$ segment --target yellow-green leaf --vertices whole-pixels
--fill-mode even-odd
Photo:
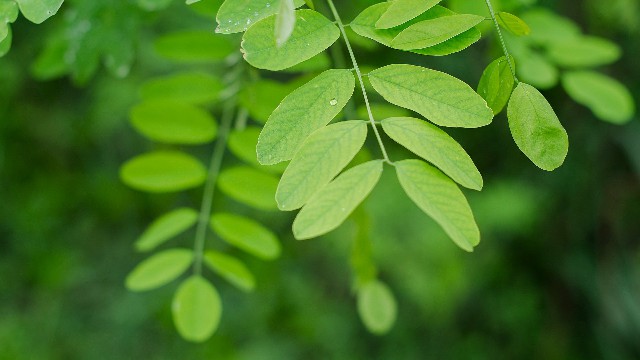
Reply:
[[[616,44],[608,40],[602,38],[590,36],[580,36],[558,41],[554,41],[549,44],[547,50],[548,57],[556,64],[563,67],[579,68],[600,66],[609,64],[618,60],[622,54],[620,47]]]
[[[276,258],[280,255],[281,249],[280,244],[276,236],[268,229],[259,223],[249,218],[228,213],[217,213],[211,216],[210,224],[212,229],[226,242],[257,257],[267,260],[271,260]]]
[[[183,72],[177,74],[159,78],[148,81],[142,85],[140,92],[143,99],[148,100],[172,100],[192,104],[208,104],[217,100],[219,93],[223,90],[224,86],[221,81],[217,77],[204,72]]]
[[[206,175],[206,169],[199,161],[191,156],[179,151],[157,151],[140,155],[128,161],[121,167],[120,176],[123,182],[134,189],[151,192],[171,192],[184,190],[199,186],[205,181]]]
[[[43,22],[50,17],[56,14],[62,4],[64,0],[16,0],[21,11],[25,18],[34,23],[39,24]]]
[[[508,63],[506,57],[502,56],[489,64],[483,73],[479,83],[477,92],[484,98],[488,105],[492,108],[494,115],[500,113],[508,101],[511,95],[515,81]],[[514,63],[513,57],[511,58],[512,64]]]
[[[386,29],[398,26],[420,15],[442,1],[443,0],[397,0],[392,2],[388,8],[375,24],[376,28],[382,29]]]
[[[251,126],[244,129],[232,131],[229,136],[228,141],[228,148],[234,155],[246,163],[255,167],[272,173],[281,174],[285,170],[288,163],[285,162],[274,165],[262,165],[258,162],[256,154],[256,148],[261,128]]]
[[[197,222],[198,212],[190,208],[183,207],[174,210],[163,215],[150,224],[140,237],[136,241],[135,246],[140,251],[150,251],[168,240],[192,227]]]
[[[373,280],[361,285],[357,291],[357,308],[361,319],[368,330],[374,334],[381,335],[388,332],[396,321],[397,311],[397,305],[393,294],[385,284],[377,280]]]
[[[295,10],[295,6],[292,0],[280,0],[280,7],[278,13],[276,14],[275,27],[275,34],[276,44],[279,48],[287,41],[291,35],[294,29],[296,21]]]
[[[217,185],[223,193],[237,201],[260,210],[277,210],[277,205],[275,199],[275,195],[278,184],[278,178],[270,174],[245,166],[240,166],[229,168],[222,171],[218,179]]]
[[[395,48],[403,50],[421,49],[439,44],[474,27],[485,19],[484,17],[470,14],[459,14],[457,15],[445,16],[430,20],[421,21],[408,27],[395,37],[392,41],[390,45]]]
[[[193,252],[188,249],[178,249],[176,248],[163,251],[159,253],[155,254],[143,261],[130,272],[126,279],[125,283],[127,288],[132,291],[145,291],[157,288],[166,284],[174,280],[186,271],[191,264],[193,259]]]
[[[219,294],[215,288],[205,279],[198,275],[192,275],[181,284],[174,296],[172,303],[172,313],[174,323],[179,334],[186,340],[194,342],[203,342],[209,338],[216,330],[220,321],[222,310],[222,306]]]
[[[204,257],[204,263],[213,271],[241,290],[247,292],[251,292],[255,287],[255,279],[253,275],[245,265],[239,259],[216,251],[210,250],[205,252]]]
[[[216,18],[218,25],[215,31],[219,33],[227,34],[234,33],[243,32],[252,25],[264,18],[277,13],[279,9],[281,0],[226,0],[219,8]],[[304,4],[304,0],[294,0],[295,8],[299,7]]]
[[[525,36],[530,34],[531,30],[527,24],[523,20],[516,16],[512,14],[505,12],[498,12],[496,15],[497,20],[500,26],[501,26],[513,34],[517,36]]]
[[[217,36],[208,31],[196,30],[189,30],[171,33],[156,39],[154,45],[157,53],[168,59],[180,62],[193,63],[212,62],[219,61],[225,58],[233,52],[237,50],[236,45],[223,36]]]

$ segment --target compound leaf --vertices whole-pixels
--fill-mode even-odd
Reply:
[[[163,215],[150,224],[140,237],[136,241],[135,246],[140,251],[150,251],[168,240],[192,227],[197,222],[198,212],[190,208],[179,208]]]
[[[197,159],[185,153],[177,151],[156,151],[136,156],[129,160],[121,167],[120,176],[123,182],[134,189],[151,192],[171,192],[185,190],[199,186],[205,181],[206,175],[206,169]]]
[[[172,303],[172,313],[175,326],[181,336],[186,340],[194,342],[203,342],[209,338],[216,330],[220,321],[222,310],[222,306],[219,294],[213,285],[199,275],[193,275],[181,283],[174,296]]]
[[[397,311],[397,304],[392,292],[385,284],[377,280],[373,280],[363,284],[358,288],[357,297],[357,307],[359,315],[365,326],[370,332],[380,335],[388,332],[396,321]]]
[[[212,215],[210,222],[211,227],[223,240],[232,245],[257,257],[267,260],[271,260],[277,258],[280,254],[281,248],[277,238],[271,231],[259,223],[251,219],[241,216],[228,213],[217,213]]]
[[[247,292],[252,291],[255,287],[255,279],[253,275],[245,265],[239,259],[216,251],[210,250],[204,253],[204,263],[213,271],[241,290]]]
[[[532,162],[543,170],[552,171],[563,163],[568,151],[568,137],[566,132],[551,106],[540,92],[530,85],[520,82],[513,92],[508,105],[507,114],[510,128],[513,138],[520,149]]]
[[[398,178],[402,187],[409,197],[419,208],[436,221],[459,247],[471,253],[480,240],[480,234],[471,210],[465,197],[456,184],[448,177],[437,169],[420,160],[411,159],[396,162],[396,169]]]
[[[187,270],[191,264],[193,259],[193,252],[188,249],[180,249],[176,248],[163,251],[153,255],[140,263],[130,272],[126,279],[125,283],[127,288],[132,291],[145,291],[157,288],[166,284],[174,280]]]

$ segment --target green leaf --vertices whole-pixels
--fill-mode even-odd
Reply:
[[[276,81],[265,79],[261,79],[243,87],[239,94],[239,101],[242,106],[248,110],[252,118],[259,122],[265,123],[271,114],[278,106],[283,99],[293,90],[289,84],[284,84]]]
[[[219,33],[228,34],[233,33],[244,32],[248,27],[262,19],[277,13],[280,7],[281,0],[226,0],[220,7],[216,17],[218,25],[215,31]],[[304,0],[293,0],[296,8],[304,4]]]
[[[241,290],[247,292],[253,291],[255,287],[255,279],[253,275],[245,265],[239,260],[226,254],[210,250],[204,253],[204,263],[213,271]]]
[[[2,43],[7,36],[8,36],[10,27],[8,23],[2,22],[0,20],[0,43]]]
[[[493,117],[493,113],[483,98],[472,90],[467,84],[452,76],[441,72],[413,65],[389,65],[370,72],[368,76],[374,89],[388,101],[394,104],[417,112],[434,123],[441,126],[475,128],[489,124]]]
[[[258,161],[264,165],[270,165],[291,159],[298,150],[306,138],[313,132],[329,123],[342,109],[351,97],[355,87],[355,79],[350,70],[331,69],[326,71],[288,95],[272,113],[260,135],[257,147],[257,153]]]
[[[496,17],[499,24],[501,26],[513,34],[517,36],[525,36],[530,34],[531,30],[527,24],[523,20],[516,16],[512,14],[505,12],[498,12]]]
[[[508,63],[506,57],[502,56],[489,64],[483,73],[478,86],[478,94],[482,96],[493,111],[494,115],[500,113],[508,101],[511,95],[515,81]],[[512,64],[514,61],[512,57]]]
[[[279,47],[283,45],[289,38],[292,34],[296,23],[295,6],[292,0],[281,0],[279,10],[276,15],[275,24],[275,31],[274,36],[276,40],[276,45]]]
[[[293,224],[293,232],[296,239],[300,240],[313,238],[332,231],[342,223],[368,195],[377,183],[383,171],[382,160],[374,160],[356,166],[344,172],[316,193],[300,211]]]
[[[199,2],[201,0],[186,0],[186,4],[189,5]]]
[[[135,245],[138,251],[149,251],[153,249],[190,228],[197,223],[198,216],[198,212],[190,208],[183,207],[174,210],[161,216],[148,226],[148,227],[136,241]]]
[[[157,39],[154,44],[156,52],[162,56],[170,60],[189,63],[213,62],[222,60],[237,50],[235,45],[222,36],[216,36],[209,31],[195,30],[190,30],[171,33],[163,36]]]
[[[580,36],[581,32],[580,28],[572,21],[553,12],[547,9],[541,8],[534,8],[521,15],[522,20],[530,27],[531,31],[528,39],[536,43],[543,45],[551,43],[556,41],[569,39],[575,37]]]
[[[357,306],[359,315],[365,326],[369,331],[375,334],[380,335],[387,333],[396,321],[397,313],[397,306],[395,298],[389,288],[383,283],[377,280],[373,280],[364,284],[358,288],[357,297]]]
[[[34,23],[39,24],[43,22],[50,17],[56,14],[62,4],[64,0],[16,0],[21,11],[25,18]]]
[[[433,164],[459,184],[468,188],[481,191],[483,184],[482,177],[472,160],[463,148],[445,132],[437,127],[423,120],[407,117],[399,117],[397,118],[389,118],[382,121],[383,129],[392,139],[419,156]]]
[[[420,15],[442,1],[443,0],[397,0],[392,2],[388,8],[375,24],[375,27],[379,29],[386,29],[398,26]]]
[[[221,318],[222,308],[220,297],[216,289],[205,279],[198,275],[192,275],[181,284],[174,296],[172,303],[172,313],[175,326],[181,336],[186,340],[194,342],[204,342],[215,332],[218,327]]]
[[[17,18],[19,13],[18,4],[13,0],[0,0],[0,24],[5,23],[14,23]]]
[[[540,92],[530,85],[520,82],[514,91],[509,102],[507,112],[510,130],[515,141],[520,149],[532,162],[543,170],[552,171],[563,163],[568,151],[568,136],[551,106]]]
[[[479,244],[480,234],[471,210],[465,197],[458,187],[452,180],[437,169],[420,160],[411,159],[396,162],[397,175],[402,187],[412,201],[424,212],[436,221],[459,247],[469,252],[473,251],[473,247]]]
[[[626,123],[632,119],[635,112],[635,105],[633,97],[627,88],[619,82],[612,78],[593,71],[573,71],[564,73],[562,77],[562,85],[569,95],[577,102],[591,109],[596,116],[603,120],[616,124],[622,124]]]
[[[305,4],[310,8],[314,10],[315,10],[315,6],[314,5],[313,0],[305,0]]]
[[[481,39],[481,33],[478,29],[474,27],[439,44],[427,48],[410,50],[412,52],[423,55],[436,56],[444,56],[459,52],[467,48]]]
[[[211,115],[206,111],[192,105],[171,100],[150,100],[137,105],[130,111],[131,122],[138,132],[150,139],[164,143],[194,145],[207,143],[211,141],[215,138],[217,131],[217,126]]]
[[[274,173],[281,174],[285,169],[288,163],[281,163],[274,165],[262,165],[257,161],[256,150],[256,146],[261,129],[257,127],[248,127],[242,130],[231,131],[228,140],[228,146],[231,152],[237,157],[246,163],[260,169]]]
[[[618,45],[608,40],[596,37],[586,36],[580,36],[561,41],[555,41],[550,44],[547,49],[547,54],[550,59],[559,66],[575,68],[578,67],[593,67],[610,64],[618,60],[622,53]]]
[[[4,56],[10,50],[12,42],[12,31],[11,29],[8,25],[6,28],[6,32],[7,32],[4,38],[5,39],[0,40],[0,57]]]
[[[529,83],[541,89],[548,89],[554,87],[558,83],[559,75],[558,69],[545,58],[536,52],[530,51],[524,55],[516,57],[517,63],[517,67],[516,72],[518,77],[522,82]]]
[[[140,91],[141,97],[145,100],[171,100],[196,105],[213,103],[218,100],[219,94],[223,89],[224,85],[217,77],[204,72],[184,72],[151,80],[143,84]]]
[[[245,32],[241,45],[245,60],[250,64],[258,68],[276,71],[288,68],[311,58],[326,49],[338,39],[340,31],[336,25],[321,14],[313,10],[303,9],[295,12],[296,26],[287,42],[278,47],[275,37],[275,14],[256,23]]]
[[[188,249],[181,249],[177,248],[163,251],[153,255],[140,263],[128,274],[125,283],[127,288],[131,291],[146,291],[160,287],[174,280],[186,271],[193,261],[193,252]]]
[[[408,27],[395,37],[391,43],[392,47],[403,50],[421,49],[439,44],[472,28],[484,20],[484,17],[470,14],[460,14],[458,15],[445,16],[430,20],[421,21]]]
[[[284,211],[297,209],[301,207],[317,192],[334,178],[354,157],[363,145],[367,134],[367,122],[360,120],[351,120],[330,125],[315,132],[306,140],[294,157],[282,176],[276,192],[276,199],[279,209]]]
[[[223,193],[237,201],[254,208],[261,210],[277,210],[277,205],[275,199],[275,195],[278,183],[278,179],[272,175],[244,166],[239,166],[222,171],[217,182],[218,186]]]
[[[199,161],[191,156],[179,151],[156,151],[141,155],[129,160],[121,167],[120,176],[123,182],[134,189],[150,192],[172,192],[185,190],[199,186],[204,183],[206,176],[206,169]]]
[[[280,244],[276,236],[268,229],[259,223],[251,219],[241,216],[228,213],[217,213],[211,216],[210,224],[213,230],[226,242],[248,253],[265,260],[271,260],[276,258],[280,255],[281,249]]]

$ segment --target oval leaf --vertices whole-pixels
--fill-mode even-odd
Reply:
[[[163,100],[150,100],[137,105],[133,108],[130,115],[132,124],[136,129],[139,132],[149,139],[165,143],[193,145],[207,143],[211,141],[215,138],[217,131],[217,126],[211,115],[206,111],[194,106],[170,100],[165,99]]]
[[[369,194],[377,183],[383,171],[382,160],[376,160],[358,165],[344,172],[314,195],[298,214],[293,224],[293,232],[296,239],[301,240],[313,238],[332,231],[342,223]]]
[[[292,34],[296,23],[295,8],[293,0],[281,0],[279,10],[276,16],[275,25],[275,33],[276,45],[279,47],[283,45],[289,38]]]
[[[280,4],[281,0],[226,0],[220,7],[216,16],[218,24],[215,32],[226,34],[244,32],[250,26],[264,18],[277,13],[280,8]],[[304,4],[304,0],[294,0],[295,8],[299,7]]]
[[[282,176],[276,192],[276,199],[279,209],[284,211],[297,209],[301,207],[320,189],[328,183],[350,162],[363,145],[367,134],[367,123],[360,120],[353,120],[333,124],[317,131],[308,138],[294,157]]]
[[[261,129],[257,127],[248,127],[242,130],[237,130],[230,133],[228,140],[228,148],[234,155],[246,163],[260,169],[274,173],[281,174],[285,170],[287,163],[281,163],[274,165],[261,165],[258,161],[256,155],[256,147]]]
[[[618,45],[612,42],[602,38],[587,36],[580,36],[561,41],[555,41],[549,44],[547,51],[548,56],[555,64],[565,67],[592,67],[610,64],[618,60],[621,56],[622,52]]]
[[[281,249],[277,237],[269,230],[259,223],[251,219],[242,216],[226,213],[218,213],[211,216],[210,226],[224,241],[257,257],[267,260],[271,260],[276,258],[280,255]]]
[[[168,240],[192,227],[197,222],[198,216],[198,212],[190,208],[179,208],[161,216],[152,223],[137,240],[135,244],[136,248],[140,251],[150,251]]]
[[[166,284],[174,280],[187,270],[191,264],[193,259],[193,251],[186,249],[171,249],[157,253],[143,261],[130,272],[126,279],[125,286],[132,291],[145,291],[157,288]]]
[[[202,342],[208,339],[216,330],[220,321],[222,310],[222,306],[219,294],[215,288],[206,280],[198,275],[193,275],[184,281],[175,293],[172,303],[172,313],[175,326],[181,336],[186,340],[194,342]]]
[[[523,20],[516,16],[512,14],[505,12],[498,12],[496,17],[499,24],[501,26],[513,34],[517,36],[525,36],[530,34],[531,30],[527,24]]]
[[[64,0],[16,0],[21,11],[25,18],[34,23],[39,24],[43,22],[50,17],[56,14],[62,4]]]
[[[478,94],[482,96],[493,111],[494,115],[500,113],[508,101],[511,95],[515,81],[508,63],[504,55],[489,64],[483,73],[478,86]],[[513,64],[513,57],[511,59]]]
[[[157,151],[138,156],[126,162],[122,167],[120,172],[120,176],[123,182],[134,189],[151,192],[171,192],[184,190],[196,187],[202,184],[206,178],[206,169],[198,160],[182,152],[174,151]]]
[[[154,44],[156,52],[162,56],[168,59],[181,62],[196,63],[218,61],[225,58],[233,52],[237,51],[236,46],[225,37],[221,36],[216,36],[208,31],[194,30],[186,31],[176,32],[165,35],[157,39]]]
[[[152,99],[157,100],[172,100],[192,104],[207,104],[216,101],[220,92],[224,87],[221,81],[215,76],[202,72],[185,72],[148,81],[142,87],[140,93],[143,99],[148,100]]]
[[[442,1],[443,0],[397,0],[393,2],[375,24],[376,28],[383,29],[391,28],[402,24],[420,15]]]
[[[413,65],[389,65],[370,72],[369,78],[374,89],[388,101],[394,104],[417,112],[434,123],[443,126],[472,128],[484,126],[490,123],[493,117],[493,112],[487,105],[484,99],[465,83],[454,77],[441,72]]]
[[[396,163],[397,176],[402,187],[412,201],[423,211],[437,222],[457,245],[470,253],[480,240],[480,234],[471,210],[465,197],[458,187],[452,180],[437,169],[420,160],[402,160]]]
[[[275,195],[278,184],[278,178],[271,175],[246,166],[241,166],[224,170],[219,176],[217,184],[221,191],[231,198],[244,204],[260,210],[277,210],[277,205],[275,199]]]
[[[481,190],[483,185],[482,177],[472,160],[463,148],[445,132],[437,127],[425,121],[416,118],[403,117],[399,118],[389,118],[382,121],[383,129],[392,139],[417,155],[428,161],[436,166],[455,181],[461,185],[474,190]]]
[[[551,171],[562,165],[568,151],[568,137],[566,132],[549,103],[539,91],[530,85],[520,82],[514,91],[509,102],[507,112],[510,130],[515,141],[522,152],[536,165],[544,170]]]
[[[380,335],[388,332],[395,322],[397,314],[397,305],[394,296],[388,287],[383,283],[377,280],[373,280],[364,284],[358,289],[357,298],[357,306],[359,315],[365,326],[370,332]]]
[[[456,14],[458,15],[445,16],[430,20],[425,20],[410,26],[395,37],[391,43],[392,47],[403,50],[420,49],[436,45],[441,43],[472,28],[486,19],[481,16],[469,14]]]
[[[467,48],[481,39],[481,32],[475,27],[474,27],[439,44],[422,49],[414,49],[409,51],[422,55],[437,56],[444,56],[459,52]]]
[[[14,23],[17,18],[19,14],[19,10],[18,5],[15,1],[11,0],[2,0],[0,3],[0,24],[7,23]],[[2,40],[1,36],[0,40]]]
[[[241,290],[247,292],[251,292],[255,287],[255,279],[253,275],[245,265],[239,260],[226,254],[214,251],[207,251],[204,255],[204,263],[213,271]]]
[[[622,84],[614,79],[596,72],[590,71],[565,72],[562,77],[562,83],[564,88],[571,97],[577,102],[590,108],[596,116],[603,120],[616,124],[622,124],[626,123],[632,119],[635,112],[635,105],[633,97],[627,88]]]
[[[270,165],[291,159],[308,136],[316,130],[328,124],[342,109],[351,97],[355,87],[355,80],[351,71],[334,69],[326,71],[285,97],[278,107],[273,111],[260,135],[257,146],[257,153],[258,161],[264,165]]]

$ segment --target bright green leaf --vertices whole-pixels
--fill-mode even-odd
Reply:
[[[568,151],[568,137],[566,132],[551,106],[540,92],[530,85],[520,82],[514,91],[509,102],[507,112],[510,130],[515,141],[520,149],[532,162],[543,170],[552,171],[563,163]]]
[[[337,26],[321,14],[313,10],[303,9],[295,12],[296,20],[296,26],[287,42],[278,47],[275,37],[275,14],[256,23],[245,32],[241,45],[245,60],[250,64],[258,68],[276,71],[288,68],[311,58],[326,49],[339,38],[339,30]]]
[[[276,236],[268,229],[259,223],[249,218],[228,213],[217,213],[212,215],[210,223],[211,227],[224,241],[261,259],[270,260],[277,258],[280,254],[281,250],[280,244]]]
[[[313,238],[332,231],[342,223],[368,195],[377,183],[383,171],[382,160],[374,160],[356,166],[341,174],[315,194],[302,209],[297,216],[293,224],[293,232],[296,239],[300,240]]]
[[[226,0],[220,7],[216,17],[218,25],[215,32],[226,34],[244,32],[248,27],[262,19],[278,12],[281,0]],[[293,0],[296,8],[304,4],[304,0]]]
[[[252,168],[243,166],[226,169],[222,171],[218,179],[218,186],[223,193],[239,202],[260,210],[277,210],[277,205],[275,199],[275,195],[279,179],[274,176]]]
[[[622,53],[618,45],[605,39],[591,36],[581,36],[568,39],[564,41],[553,41],[547,48],[547,54],[550,59],[559,66],[576,68],[577,67],[592,67],[610,64],[618,60]]]
[[[423,120],[407,117],[401,118],[389,118],[382,121],[383,129],[392,139],[411,151],[434,165],[461,185],[474,190],[481,190],[483,185],[482,177],[472,160],[463,148],[445,132],[437,127]]]
[[[562,77],[562,85],[569,95],[576,101],[581,104],[590,108],[596,116],[603,120],[616,124],[623,124],[631,120],[635,112],[635,105],[633,97],[627,88],[619,82],[612,78],[593,71],[574,71],[564,73]]]
[[[188,249],[180,249],[176,248],[163,251],[153,255],[140,263],[130,272],[126,279],[125,283],[127,288],[132,291],[146,291],[160,287],[174,280],[186,271],[191,264],[193,259],[193,252]]]
[[[388,8],[375,24],[376,28],[383,29],[392,28],[407,22],[428,10],[442,1],[443,0],[397,0],[392,2]]]
[[[123,182],[134,189],[151,192],[171,192],[185,190],[199,186],[205,181],[206,175],[206,169],[198,160],[182,152],[174,151],[157,151],[140,155],[128,161],[121,167],[120,176]]]
[[[483,73],[479,83],[477,92],[484,98],[488,105],[492,108],[494,115],[500,113],[508,101],[511,95],[515,81],[508,63],[506,57],[502,56],[489,64]],[[512,64],[514,63],[513,57],[511,58]]]
[[[289,38],[292,34],[296,23],[295,6],[292,0],[281,0],[279,10],[276,15],[275,24],[275,31],[274,36],[276,40],[276,45],[279,47],[283,45]]]
[[[11,29],[8,25],[6,28],[6,34],[4,38],[5,39],[0,40],[0,57],[4,56],[10,50],[12,42],[12,31]]]
[[[247,292],[251,292],[255,287],[255,279],[253,275],[245,265],[238,259],[220,252],[210,250],[204,253],[204,263],[213,271],[241,290]]]
[[[525,36],[530,34],[531,30],[527,24],[523,20],[516,16],[512,14],[505,12],[498,12],[496,17],[499,24],[501,26],[513,34],[517,36]]]
[[[310,8],[315,10],[315,6],[314,5],[313,0],[305,0],[305,4]]]
[[[350,70],[331,69],[326,71],[288,95],[272,113],[260,135],[257,147],[258,160],[261,164],[270,165],[291,159],[308,136],[313,132],[329,123],[342,109],[351,97],[355,87],[355,79]]]
[[[161,142],[173,144],[183,144],[192,145],[208,143],[215,138],[217,131],[217,126],[211,115],[203,109],[188,104],[164,99],[166,100],[150,100],[137,105],[130,111],[131,122],[138,132],[150,139]]]
[[[224,36],[217,36],[208,31],[196,30],[187,30],[168,34],[156,39],[154,45],[157,52],[162,56],[170,60],[190,63],[213,62],[222,60],[235,51],[237,51],[236,46]]]
[[[483,98],[470,88],[467,84],[452,76],[441,72],[413,65],[389,65],[370,72],[369,78],[373,87],[388,101],[394,104],[417,112],[434,123],[443,126],[473,128],[488,125],[493,117],[493,113]]]
[[[313,133],[303,144],[292,160],[282,176],[276,192],[276,199],[279,209],[285,211],[299,209],[317,192],[334,178],[353,158],[363,145],[367,134],[367,122],[360,120],[353,120],[332,124]]]
[[[554,87],[558,83],[559,75],[559,70],[544,57],[533,51],[525,52],[525,55],[517,57],[517,65],[516,72],[518,77],[522,82],[529,83],[538,88],[547,89]]]
[[[197,223],[198,212],[190,208],[179,208],[163,215],[150,224],[140,237],[136,241],[135,246],[140,251],[149,251],[190,228]]]
[[[62,4],[64,0],[16,0],[21,11],[25,18],[34,23],[39,24],[43,22],[50,17],[56,14]]]
[[[271,80],[265,79],[260,80],[247,85],[243,87],[239,94],[239,101],[242,106],[248,110],[252,118],[259,122],[265,123],[271,114],[285,97],[295,89],[290,88],[290,84],[286,84]]]
[[[408,27],[395,37],[391,43],[392,47],[403,50],[421,49],[439,44],[456,36],[472,28],[484,20],[484,17],[470,14],[461,14],[457,15],[445,16],[430,20],[421,21]]]
[[[388,332],[396,321],[397,311],[397,306],[395,298],[389,288],[383,283],[377,280],[373,280],[364,284],[358,288],[357,297],[357,306],[359,315],[365,326],[369,331],[375,334],[380,335]]]
[[[174,296],[172,303],[172,313],[175,326],[181,336],[186,340],[194,342],[203,342],[209,338],[216,330],[220,321],[222,310],[222,306],[219,294],[215,288],[205,279],[198,275],[192,275],[181,284]]]
[[[229,150],[237,157],[246,163],[260,169],[274,173],[281,174],[285,169],[288,163],[285,162],[274,165],[262,165],[257,161],[256,150],[256,146],[261,129],[257,127],[248,127],[242,130],[232,131],[229,136],[228,141]]]
[[[141,97],[146,100],[156,99],[163,100],[172,100],[192,104],[208,104],[216,101],[220,92],[224,89],[224,85],[217,77],[204,72],[185,72],[150,80],[143,84],[140,91]]]
[[[481,33],[478,29],[474,27],[439,44],[422,49],[414,49],[409,51],[422,55],[437,56],[444,56],[459,52],[467,48],[481,39]]]
[[[0,24],[5,23],[13,23],[17,18],[19,13],[18,4],[13,0],[0,0]]]
[[[455,183],[448,177],[437,169],[420,160],[411,159],[396,162],[397,175],[402,187],[409,197],[419,208],[436,221],[459,247],[471,253],[480,240],[480,234],[470,207],[464,195]]]
[[[579,27],[572,21],[555,13],[550,10],[542,8],[534,8],[521,15],[522,20],[530,27],[531,33],[527,39],[539,44],[543,45],[557,41],[566,40],[580,35],[581,31]]]

